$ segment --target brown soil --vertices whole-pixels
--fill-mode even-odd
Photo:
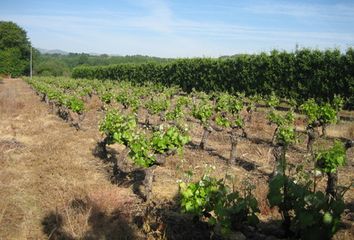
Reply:
[[[176,155],[168,157],[165,167],[156,167],[153,189],[153,201],[163,210],[167,201],[170,205],[165,209],[168,213],[161,218],[149,219],[145,218],[139,229],[132,222],[135,215],[141,215],[145,206],[134,192],[138,192],[135,178],[139,179],[139,173],[126,176],[111,183],[112,164],[102,161],[95,153],[97,142],[103,138],[98,131],[98,123],[103,116],[102,112],[97,111],[100,107],[98,99],[94,97],[87,102],[88,110],[82,123],[82,129],[77,131],[51,112],[50,107],[41,101],[30,87],[20,79],[5,79],[0,85],[0,182],[1,186],[0,197],[0,239],[121,239],[163,239],[164,235],[167,239],[204,239],[202,235],[197,238],[185,229],[192,226],[172,210],[177,208],[173,200],[177,198],[178,188],[177,180],[186,178],[185,171],[193,171],[193,179],[198,179],[205,171],[205,164],[217,166],[211,175],[222,179],[227,174],[233,177],[232,183],[238,188],[245,179],[256,186],[255,195],[259,201],[261,213],[260,219],[265,222],[279,219],[277,212],[269,208],[266,200],[268,176],[272,173],[274,164],[270,143],[274,128],[266,123],[264,111],[255,113],[253,121],[247,127],[248,139],[240,142],[238,146],[239,166],[231,166],[227,164],[230,152],[230,142],[226,132],[212,132],[205,151],[194,148],[199,144],[202,134],[202,129],[197,122],[189,122],[193,139],[191,144],[187,146],[182,156]],[[354,239],[353,211],[354,192],[352,188],[346,195],[347,209],[344,217],[346,226],[337,234],[336,239]],[[343,122],[328,129],[329,137],[354,138],[354,128],[352,122]],[[305,136],[301,136],[301,142],[289,150],[288,156],[292,163],[305,163]],[[348,156],[348,167],[339,171],[339,184],[349,184],[353,179],[353,161],[354,151],[350,150]],[[108,150],[113,156],[118,157],[123,148],[119,146],[111,146]],[[323,148],[332,143],[333,138],[318,142]],[[326,180],[322,178],[319,186],[323,188]],[[304,129],[300,122],[299,130]],[[145,118],[141,116],[142,123]]]

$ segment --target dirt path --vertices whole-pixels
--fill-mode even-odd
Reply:
[[[81,238],[101,239],[107,236],[117,236],[113,239],[136,238],[134,230],[129,227],[125,221],[137,199],[128,188],[119,188],[111,184],[104,170],[104,164],[91,153],[100,137],[97,128],[89,128],[84,131],[77,131],[56,116],[49,113],[49,107],[41,102],[29,86],[20,79],[6,79],[0,82],[0,239],[55,239],[62,238],[66,239]]]

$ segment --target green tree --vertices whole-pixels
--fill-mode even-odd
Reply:
[[[48,61],[44,61],[38,62],[40,63],[35,62],[34,67],[34,71],[36,75],[43,76],[69,76],[70,74],[70,69],[62,62],[58,60],[54,59],[49,59]]]
[[[21,60],[21,54],[18,48],[9,48],[0,51],[0,74],[2,74],[14,76],[18,76],[22,74],[26,68],[27,67],[26,65],[27,63]]]
[[[28,38],[25,30],[24,30],[16,24],[12,22],[0,21],[0,74],[4,74],[14,76],[18,76],[24,74],[28,74],[29,70],[29,66],[30,50],[31,45]]]

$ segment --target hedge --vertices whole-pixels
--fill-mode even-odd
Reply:
[[[304,49],[293,52],[282,52],[274,50],[268,54],[264,53],[252,55],[238,55],[233,57],[214,59],[205,58],[179,59],[166,63],[123,64],[106,66],[89,67],[81,66],[73,69],[73,78],[88,78],[120,80],[126,80],[138,83],[142,83],[146,81],[159,82],[169,85],[179,85],[183,90],[188,92],[194,89],[208,92],[213,91],[244,92],[248,95],[256,94],[267,95],[273,92],[280,97],[291,98],[301,102],[309,98],[314,98],[318,101],[327,101],[332,99],[334,95],[338,94],[346,98],[346,108],[354,108],[354,49],[350,47],[344,54],[337,50],[324,50],[326,51]]]

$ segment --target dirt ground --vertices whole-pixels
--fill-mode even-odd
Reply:
[[[76,130],[53,113],[48,105],[44,103],[26,83],[19,79],[4,79],[0,85],[0,239],[157,239],[206,239],[192,236],[186,238],[182,232],[188,230],[164,226],[165,223],[155,224],[162,219],[151,219],[152,224],[146,224],[146,219],[141,223],[137,220],[133,223],[135,216],[140,215],[145,207],[140,198],[135,193],[134,176],[125,177],[125,181],[112,181],[112,164],[101,159],[95,153],[97,142],[103,138],[98,131],[98,123],[103,116],[102,112],[97,111],[101,105],[94,98],[89,101],[86,114],[82,124],[82,130]],[[231,166],[227,164],[230,152],[229,136],[222,132],[212,132],[205,151],[194,148],[200,141],[202,129],[197,122],[190,122],[192,141],[186,148],[183,154],[169,157],[165,166],[156,168],[153,189],[153,198],[156,205],[168,202],[171,210],[166,218],[166,224],[179,225],[183,220],[172,210],[177,208],[172,200],[176,198],[178,191],[177,179],[186,179],[185,171],[192,171],[194,179],[199,179],[205,170],[205,165],[212,165],[217,167],[211,175],[222,178],[226,173],[234,177],[233,184],[238,187],[245,179],[256,186],[255,194],[259,202],[261,212],[260,219],[265,223],[280,218],[275,210],[269,208],[266,200],[268,176],[272,172],[274,164],[270,144],[273,128],[267,124],[263,112],[256,112],[252,122],[247,127],[248,139],[238,143],[239,166]],[[346,196],[347,209],[344,217],[345,223],[342,230],[336,235],[335,239],[354,239],[354,190],[350,189]],[[354,138],[354,127],[352,122],[343,122],[328,129],[328,136]],[[348,152],[348,166],[339,171],[339,184],[349,184],[354,178],[354,150]],[[301,136],[302,140],[287,153],[292,163],[303,163],[305,154],[305,136]],[[109,151],[118,154],[122,150],[121,146],[110,146]],[[328,146],[333,140],[329,139],[319,143],[324,147]],[[322,187],[326,183],[324,178],[319,180]],[[299,129],[304,128],[299,123]],[[154,235],[147,234],[154,231]],[[179,234],[181,238],[175,237]]]

